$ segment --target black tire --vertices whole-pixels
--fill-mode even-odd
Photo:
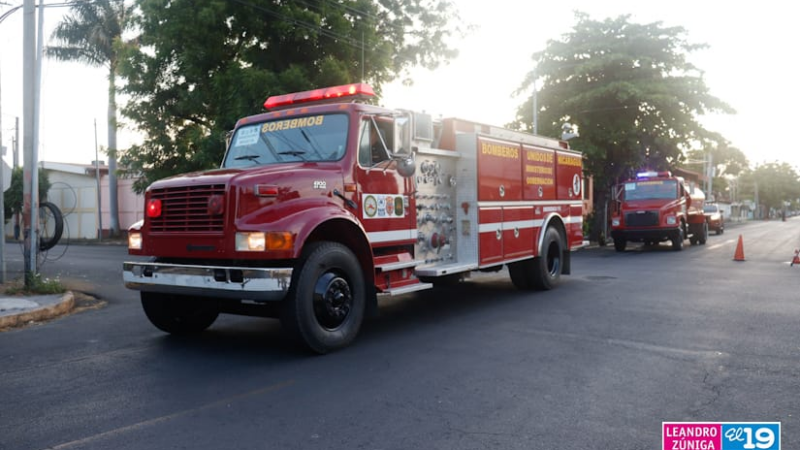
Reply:
[[[616,251],[619,252],[624,252],[626,248],[627,242],[625,239],[619,238],[615,238],[614,241],[614,246]]]
[[[532,290],[536,289],[536,285],[534,284],[532,276],[535,270],[536,266],[533,259],[526,259],[528,260],[518,261],[508,265],[509,273],[512,282],[517,289],[522,290]]]
[[[39,251],[46,251],[58,244],[63,233],[63,215],[58,207],[54,204],[50,202],[41,202],[39,210],[40,235],[39,242]],[[48,224],[53,223],[53,233],[49,236]]]
[[[284,302],[281,320],[284,328],[290,338],[302,342],[313,351],[322,354],[344,347],[351,343],[358,333],[364,318],[366,299],[366,289],[363,271],[355,255],[346,247],[338,243],[328,242],[312,243],[305,251],[293,278],[291,290]]]
[[[683,250],[684,240],[685,239],[683,229],[681,226],[678,230],[671,238],[672,248],[675,251],[679,251]]]
[[[699,244],[701,245],[705,245],[708,239],[709,233],[708,223],[703,223],[702,226],[702,230],[698,239]]]
[[[552,289],[558,284],[563,267],[563,256],[564,246],[560,234],[555,228],[549,227],[546,231],[543,241],[542,250],[542,254],[532,260],[533,264],[532,281],[536,289],[543,290],[548,290]]]
[[[159,329],[168,333],[180,335],[198,333],[203,331],[212,325],[219,315],[219,311],[215,301],[207,299],[188,297],[163,293],[141,292],[141,300],[144,311],[151,323]]]

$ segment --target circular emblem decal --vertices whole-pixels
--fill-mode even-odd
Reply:
[[[377,212],[377,201],[375,197],[369,194],[364,200],[364,212],[366,216],[370,217],[374,217]]]
[[[394,202],[393,197],[389,196],[387,197],[386,198],[386,205],[385,207],[387,215],[389,216],[393,215]]]
[[[575,174],[573,178],[573,191],[575,195],[579,195],[581,192],[581,182],[579,174]]]

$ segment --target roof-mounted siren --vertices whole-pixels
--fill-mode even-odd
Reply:
[[[264,104],[265,109],[272,111],[294,107],[303,106],[308,106],[314,104],[337,103],[351,101],[363,101],[375,96],[374,90],[368,84],[362,83],[351,84],[324,88],[269,97]]]

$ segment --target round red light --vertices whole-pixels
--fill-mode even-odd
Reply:
[[[207,205],[207,210],[209,215],[216,216],[222,215],[224,210],[224,203],[222,195],[213,195],[209,197]]]
[[[150,200],[147,206],[147,216],[151,218],[156,218],[161,216],[162,210],[162,203],[160,199],[154,199]]]

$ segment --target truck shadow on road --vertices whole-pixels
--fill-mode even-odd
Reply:
[[[493,315],[537,314],[537,309],[549,304],[561,301],[570,281],[568,276],[562,280],[562,285],[551,291],[522,291],[515,289],[506,271],[495,274],[480,274],[478,280],[467,280],[454,285],[379,300],[378,314],[365,320],[358,336],[351,346],[357,348],[363,345],[386,345],[399,339],[447,327],[464,332],[464,327],[476,321],[490,320]],[[280,321],[275,319],[244,317],[222,314],[213,326],[202,333],[188,336],[156,335],[153,344],[165,357],[192,360],[196,357],[202,357],[210,363],[217,357],[221,360],[244,362],[256,358],[262,362],[265,355],[272,362],[289,362],[312,354],[287,338],[282,331]]]

